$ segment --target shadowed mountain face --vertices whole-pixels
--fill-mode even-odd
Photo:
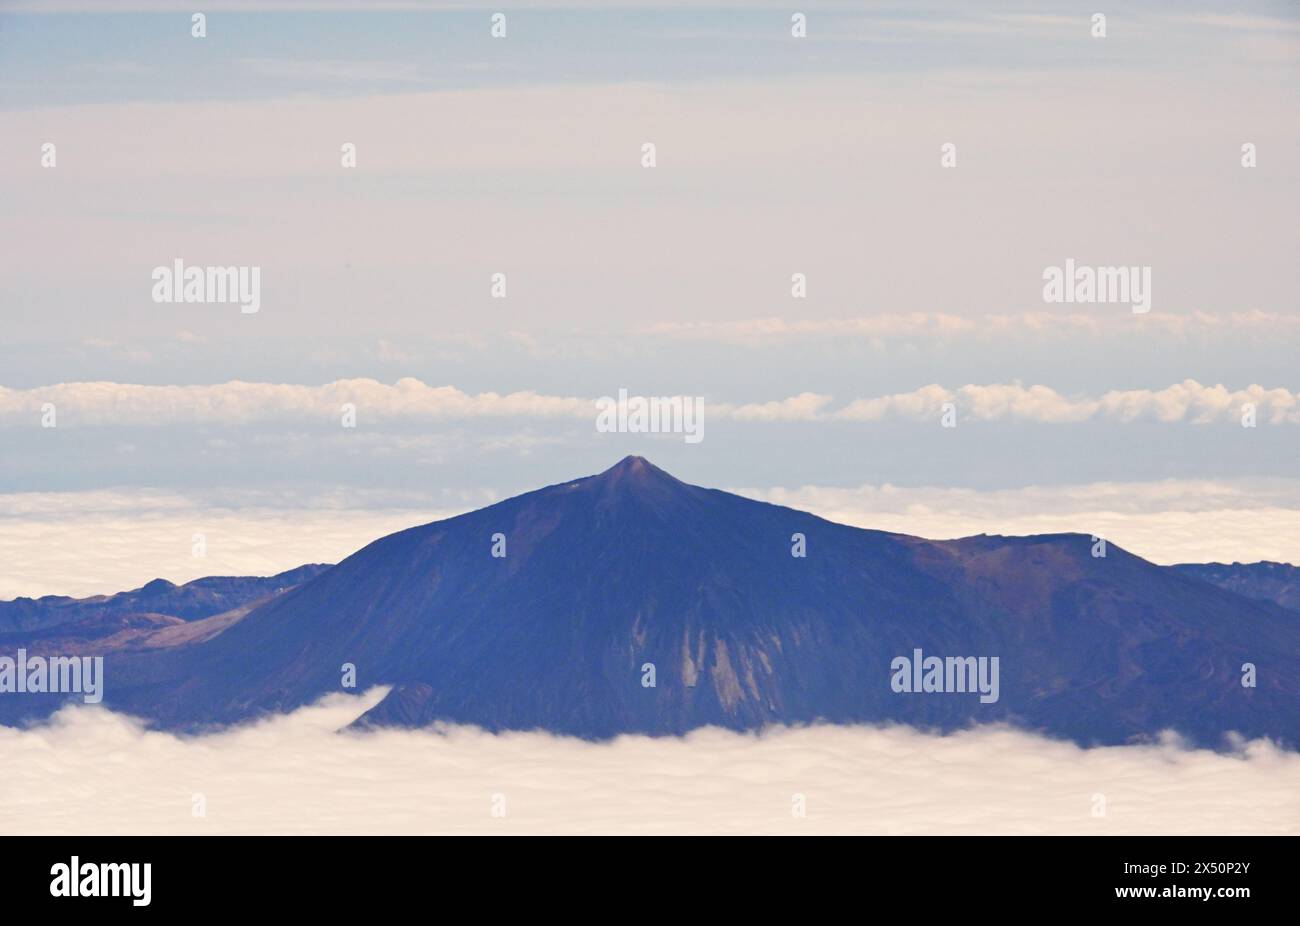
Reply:
[[[1300,620],[1272,603],[1251,600],[1111,547],[1097,559],[1089,536],[979,537],[940,542],[834,524],[805,513],[686,484],[633,456],[602,474],[532,492],[472,513],[384,537],[306,583],[259,607],[209,640],[156,652],[114,654],[105,664],[105,703],[181,729],[298,707],[340,687],[343,664],[355,665],[357,688],[389,684],[394,690],[361,721],[377,725],[421,725],[436,721],[472,723],[494,730],[538,728],[595,739],[630,732],[675,734],[708,724],[749,730],[773,723],[895,721],[948,730],[975,722],[1009,721],[1086,743],[1120,743],[1172,728],[1212,746],[1228,731],[1300,742]],[[898,693],[891,689],[891,662],[916,650],[937,657],[999,657],[999,698],[985,704],[976,693]],[[1257,665],[1256,688],[1241,685],[1243,663]],[[805,537],[806,557],[792,556],[795,534]],[[492,555],[497,534],[504,536],[504,556]]]

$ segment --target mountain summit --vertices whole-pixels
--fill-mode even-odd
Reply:
[[[677,734],[706,725],[753,730],[770,724],[901,722],[944,730],[982,722],[1008,722],[1087,743],[1121,743],[1172,728],[1203,744],[1218,745],[1228,731],[1300,743],[1300,622],[1295,614],[1144,561],[1111,544],[1101,558],[1087,534],[971,538],[942,542],[836,524],[810,514],[684,483],[633,455],[597,475],[553,485],[472,512],[384,537],[200,642],[156,652],[115,654],[105,665],[105,702],[172,728],[192,728],[292,709],[340,689],[345,666],[355,667],[356,687],[392,685],[389,695],[360,721],[365,725],[422,725],[437,721],[476,724],[491,730],[540,729],[594,739],[626,733]],[[935,658],[942,667],[972,667],[967,691],[929,690],[922,671]],[[993,698],[973,692],[975,664],[998,673]],[[1245,664],[1256,666],[1252,687],[1242,685]]]
[[[655,466],[641,456],[629,455],[602,473],[589,479],[611,481],[626,481],[630,483],[643,485],[658,481],[684,485],[662,469]]]
[[[675,502],[688,498],[695,488],[680,481],[640,456],[628,456],[613,466],[597,475],[578,480],[570,486],[592,494],[597,503],[607,505],[617,500],[640,499],[651,505],[671,505]]]

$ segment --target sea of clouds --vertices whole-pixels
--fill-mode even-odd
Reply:
[[[375,688],[360,696],[337,694],[288,715],[195,738],[150,731],[136,721],[97,707],[71,706],[33,729],[0,728],[0,832],[11,834],[360,834],[508,833],[715,834],[1300,834],[1300,756],[1256,740],[1224,753],[1187,749],[1171,737],[1152,744],[1088,749],[999,726],[940,736],[904,727],[821,726],[777,729],[756,736],[706,728],[681,738],[623,737],[599,744],[532,731],[495,735],[468,726],[370,732],[337,732],[385,693]],[[807,816],[791,813],[801,794]]]

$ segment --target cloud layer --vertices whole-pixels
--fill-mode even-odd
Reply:
[[[1083,337],[1221,337],[1235,333],[1290,338],[1300,333],[1300,315],[1271,313],[1259,311],[1218,313],[1199,312],[1134,316],[1115,313],[1083,313],[1036,311],[1011,314],[960,315],[948,313],[890,313],[819,319],[768,317],[726,321],[665,322],[641,328],[640,333],[679,339],[755,346],[781,344],[789,341],[819,338],[918,339],[967,339],[983,341],[1013,337],[1064,339]]]
[[[481,419],[596,419],[596,399],[542,394],[533,391],[469,393],[450,385],[433,386],[408,376],[390,385],[368,378],[344,379],[318,386],[234,381],[211,385],[148,385],[102,382],[65,383],[29,389],[0,388],[0,425],[37,426],[50,405],[59,423],[74,426],[143,426],[179,424],[243,425],[264,422],[338,424],[346,404],[355,406],[358,419],[426,421]],[[971,384],[953,388],[932,384],[906,392],[850,400],[835,407],[835,397],[809,392],[774,401],[741,403],[707,401],[707,416],[745,421],[826,421],[871,422],[889,419],[936,421],[950,402],[961,417],[981,421],[1019,421],[1054,424],[1100,420],[1208,423],[1239,421],[1249,405],[1260,424],[1300,424],[1300,393],[1253,384],[1236,389],[1188,380],[1160,389],[1110,390],[1097,397],[1064,395],[1048,386],[1015,383]]]
[[[1170,739],[1154,745],[1086,749],[1001,727],[940,737],[901,727],[819,727],[774,730],[758,737],[706,728],[683,738],[624,737],[602,745],[535,733],[492,735],[473,728],[348,734],[333,732],[379,698],[378,688],[359,698],[339,694],[286,717],[193,739],[144,730],[128,718],[84,706],[65,709],[49,725],[26,731],[0,727],[0,756],[14,800],[0,801],[0,831],[17,834],[443,833],[716,834],[1300,834],[1300,757],[1257,740],[1230,754],[1186,750]],[[791,813],[802,795],[806,817]],[[205,816],[193,816],[201,798]]]
[[[162,491],[107,491],[63,493],[19,493],[0,496],[6,515],[0,517],[0,560],[7,564],[0,576],[0,599],[54,594],[81,597],[136,588],[158,576],[179,583],[210,575],[271,575],[307,562],[337,562],[377,538],[414,525],[447,517],[494,500],[486,493],[448,509],[448,499],[396,497],[381,500],[363,490],[341,489],[337,493],[292,500],[282,495],[271,504],[266,494],[251,492],[181,494]],[[196,555],[195,535],[201,535],[201,555]]]

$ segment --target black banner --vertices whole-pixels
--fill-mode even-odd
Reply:
[[[1294,908],[1294,843],[1270,838],[1102,838],[876,837],[811,847],[751,840],[724,848],[729,860],[714,871],[692,850],[714,853],[722,849],[670,839],[629,838],[592,856],[576,841],[550,848],[540,862],[534,845],[523,847],[519,861],[508,856],[522,847],[463,841],[453,846],[435,838],[357,837],[221,837],[203,838],[33,837],[11,840],[1,880],[9,910],[114,911],[132,916],[199,911],[205,914],[240,913],[285,907],[304,913],[372,913],[385,906],[440,898],[439,910],[460,899],[550,906],[563,891],[569,903],[623,886],[632,911],[678,902],[669,894],[731,894],[728,904],[760,907],[772,900],[819,904],[833,898],[878,912],[909,910],[919,915],[1070,912],[1224,916]]]

